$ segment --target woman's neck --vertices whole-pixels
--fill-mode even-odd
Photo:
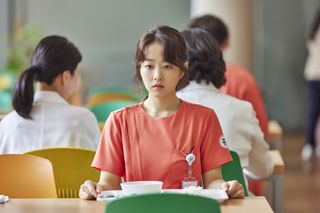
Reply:
[[[169,97],[155,97],[149,96],[143,103],[143,107],[147,114],[148,114],[153,117],[158,118],[166,117],[171,115],[175,113],[178,109],[180,105],[181,101],[175,94]]]
[[[47,83],[37,82],[37,85],[36,86],[38,91],[47,91],[56,92],[62,97],[66,99],[63,94],[61,90],[60,91],[54,82],[52,85],[45,84]]]

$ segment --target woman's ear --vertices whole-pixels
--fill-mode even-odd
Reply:
[[[61,77],[61,82],[64,87],[66,84],[68,84],[68,80],[69,81],[71,77],[71,73],[67,70],[66,70],[62,72]]]
[[[185,62],[184,65],[187,71],[188,71],[188,69],[189,63],[187,62]],[[186,72],[181,71],[181,74],[180,79],[182,79],[184,77],[185,73]]]
[[[189,65],[188,61],[184,63],[184,65],[188,71]]]

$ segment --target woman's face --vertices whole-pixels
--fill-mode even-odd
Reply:
[[[148,91],[150,97],[160,97],[175,94],[177,85],[179,81],[183,76],[184,74],[179,67],[176,66],[165,61],[163,55],[164,50],[164,46],[158,42],[153,42],[146,48],[145,53],[145,60],[141,64],[140,71],[143,83]]]

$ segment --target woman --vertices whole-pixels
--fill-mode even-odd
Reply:
[[[97,169],[101,170],[100,182],[87,181],[80,187],[80,199],[95,199],[102,190],[119,189],[120,179],[124,181],[155,180],[163,181],[163,188],[181,188],[185,179],[188,175],[188,164],[185,159],[187,155],[191,153],[195,156],[195,160],[191,166],[192,174],[197,185],[201,185],[201,178],[205,188],[222,187],[232,198],[244,197],[243,187],[236,181],[223,182],[221,175],[220,166],[230,161],[231,157],[228,148],[222,143],[223,139],[220,125],[214,112],[208,108],[186,102],[177,98],[176,91],[183,83],[187,75],[187,49],[182,35],[176,30],[167,26],[160,26],[148,30],[139,40],[136,53],[136,69],[135,78],[138,82],[142,81],[149,94],[147,98],[139,104],[119,110],[111,114],[106,122],[99,146],[92,164]]]
[[[203,105],[214,109],[217,114],[219,120],[227,142],[230,149],[238,153],[245,174],[252,179],[262,179],[268,177],[273,171],[273,163],[269,151],[269,146],[264,140],[262,131],[255,116],[255,113],[251,104],[224,94],[218,90],[223,85],[225,80],[225,64],[218,44],[212,36],[207,31],[197,28],[193,28],[182,32],[188,47],[189,71],[189,77],[190,81],[188,85],[177,93],[177,96],[190,102]]]
[[[33,54],[31,66],[23,72],[17,81],[14,88],[12,100],[12,104],[15,111],[8,114],[0,123],[0,154],[9,153],[21,153],[37,149],[49,147],[70,147],[85,148],[95,150],[97,146],[100,135],[98,125],[96,119],[93,114],[86,109],[70,105],[66,101],[76,89],[79,72],[78,65],[81,60],[81,55],[78,49],[70,42],[66,38],[59,36],[49,36],[42,39],[36,48]],[[34,82],[37,81],[39,90],[34,95]]]

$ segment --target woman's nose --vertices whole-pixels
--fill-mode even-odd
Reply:
[[[162,76],[161,69],[157,68],[156,67],[154,74],[154,80],[158,80],[156,81],[162,80]]]

